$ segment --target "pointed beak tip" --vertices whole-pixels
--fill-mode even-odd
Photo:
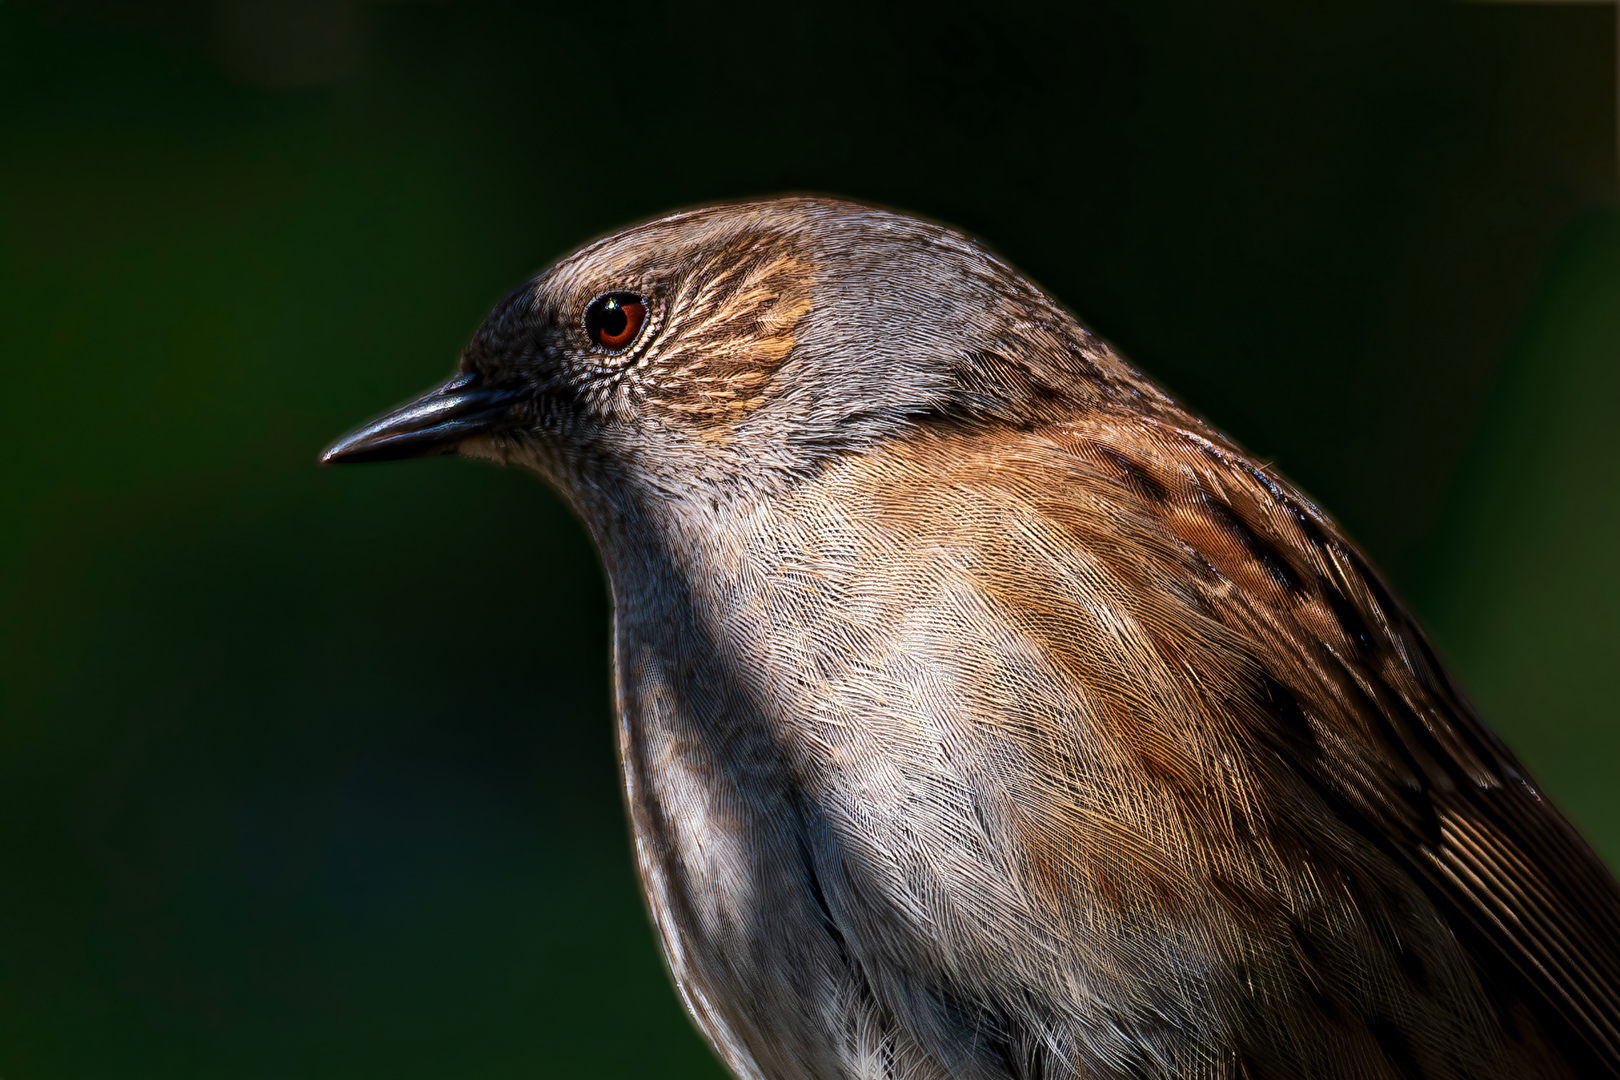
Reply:
[[[317,461],[318,466],[324,466],[361,463],[374,459],[377,449],[374,434],[368,429],[363,429],[346,436],[329,445],[318,454]]]
[[[455,453],[465,439],[509,426],[512,421],[512,408],[520,395],[514,391],[477,387],[476,376],[462,374],[393,412],[353,432],[324,449],[317,460],[320,465],[365,463]]]

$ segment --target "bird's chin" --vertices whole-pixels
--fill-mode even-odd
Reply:
[[[473,435],[463,439],[454,450],[460,456],[485,459],[502,466],[513,465],[530,469],[548,480],[552,480],[556,472],[549,453],[532,439],[512,429]]]
[[[468,437],[457,444],[454,452],[461,456],[491,460],[503,466],[520,460],[520,456],[513,452],[517,449],[512,439],[501,434],[481,434]]]
[[[570,472],[562,466],[560,456],[547,445],[512,431],[501,431],[470,436],[459,443],[454,451],[460,456],[485,459],[502,466],[518,466],[532,471],[559,490],[565,490],[570,485],[565,481]]]

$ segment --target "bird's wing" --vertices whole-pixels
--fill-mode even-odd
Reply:
[[[1620,1076],[1620,890],[1603,863],[1536,786],[1511,752],[1486,728],[1448,677],[1415,623],[1352,544],[1300,494],[1205,429],[1131,418],[1129,437],[1064,440],[1179,539],[1207,572],[1206,609],[1249,644],[1276,701],[1261,704],[1304,714],[1320,737],[1274,739],[1273,748],[1353,828],[1409,868],[1481,965],[1488,992],[1518,997],[1521,985],[1547,1031],[1566,1023],[1591,1049],[1589,1071],[1601,1066]]]

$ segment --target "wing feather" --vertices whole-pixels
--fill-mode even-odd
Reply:
[[[1169,498],[1136,500],[1144,513],[1156,514],[1194,558],[1215,571],[1205,588],[1204,606],[1249,643],[1267,678],[1293,697],[1314,728],[1314,739],[1274,739],[1272,746],[1354,828],[1398,856],[1450,920],[1457,935],[1476,942],[1476,960],[1490,977],[1504,963],[1531,991],[1532,1009],[1550,1030],[1561,1023],[1590,1047],[1593,1065],[1620,1077],[1620,889],[1604,864],[1530,779],[1523,765],[1482,722],[1443,669],[1416,624],[1356,548],[1301,495],[1223,442],[1196,431],[1138,419],[1137,430],[1096,452],[1076,451],[1095,466],[1117,470],[1122,493],[1140,492],[1146,474]]]

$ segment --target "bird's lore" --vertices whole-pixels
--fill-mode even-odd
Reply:
[[[843,201],[800,198],[689,210],[586,245],[510,295],[482,325],[450,381],[332,446],[334,463],[459,452],[532,467],[563,493],[593,534],[613,588],[619,744],[642,885],[678,988],[697,1023],[739,1077],[788,1078],[1351,1077],[1504,1078],[1620,1075],[1620,893],[1608,872],[1468,706],[1406,613],[1353,545],[1305,498],[1130,367],[1056,302],[974,240],[939,225]]]

